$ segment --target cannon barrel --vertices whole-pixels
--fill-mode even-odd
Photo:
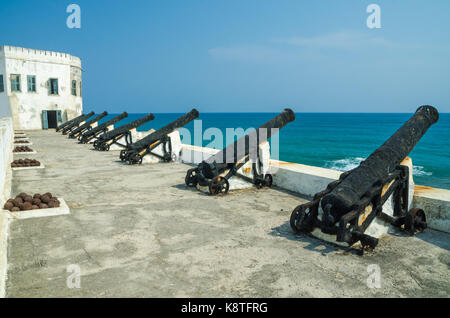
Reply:
[[[439,113],[434,107],[426,105],[418,108],[414,115],[381,146],[376,150],[356,168],[349,173],[331,192],[322,198],[321,205],[323,210],[328,209],[335,222],[343,215],[351,211],[353,206],[359,203],[362,197],[377,185],[384,184],[388,177],[412,150],[431,125],[437,122],[439,118]]]
[[[224,149],[206,160],[207,163],[211,163],[216,162],[216,167],[220,169],[225,167],[229,164],[235,164],[249,154],[251,150],[252,140],[256,151],[256,146],[268,139],[275,133],[290,122],[295,121],[295,114],[292,110],[287,108],[281,113],[255,130],[242,137],[238,140],[224,148]],[[237,148],[244,146],[243,150]],[[260,140],[261,137],[265,140]]]
[[[75,138],[77,134],[82,133],[87,129],[93,124],[96,122],[97,122],[104,117],[108,115],[108,114],[105,110],[104,112],[100,114],[92,119],[86,122],[82,125],[76,128],[72,131],[70,132],[69,137],[70,138]]]
[[[60,131],[62,129],[68,125],[73,123],[76,120],[86,115],[84,114],[82,114],[74,118],[63,123],[56,128],[56,132]]]
[[[109,126],[114,124],[127,117],[129,113],[125,112],[124,112],[119,115],[113,118],[108,120],[100,125],[88,131],[87,131],[80,136],[81,137],[80,142],[85,142],[94,137],[99,133],[104,130]]]
[[[130,130],[134,128],[136,128],[148,122],[153,120],[155,117],[151,112],[150,114],[124,125],[121,126],[111,131],[107,132],[103,134],[98,138],[100,142],[105,142],[125,133]]]
[[[62,133],[63,134],[67,134],[67,132],[71,131],[73,128],[77,126],[82,122],[86,120],[95,114],[92,110],[91,112],[85,115],[79,117],[70,124],[63,128]]]
[[[174,121],[154,132],[142,139],[133,144],[129,145],[127,150],[135,151],[139,151],[151,145],[155,142],[161,139],[175,130],[184,126],[193,120],[199,117],[199,113],[196,109],[192,109],[191,111],[185,114]]]

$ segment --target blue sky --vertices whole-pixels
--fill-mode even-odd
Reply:
[[[50,0],[30,1],[2,0],[0,4],[0,45],[11,45],[65,52],[82,57],[84,72],[83,96],[85,109],[137,112],[185,112],[194,105],[202,112],[277,112],[287,106],[299,112],[412,112],[421,104],[436,105],[441,112],[450,112],[450,0],[418,1],[411,0],[367,1],[234,0],[100,1],[60,1]],[[71,2],[80,5],[82,26],[79,30],[66,28],[66,8]],[[368,14],[365,9],[372,2],[381,7],[381,29],[370,29],[365,25]]]

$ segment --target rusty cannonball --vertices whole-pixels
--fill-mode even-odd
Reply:
[[[32,200],[32,204],[37,205],[37,206],[42,203],[40,199],[35,198],[35,199]]]
[[[48,203],[48,207],[50,208],[54,208],[55,206],[55,201],[51,201]]]
[[[23,199],[25,199],[28,195],[25,193],[23,192],[18,195],[19,196]]]
[[[20,203],[20,205],[19,203],[17,207],[21,210],[23,210],[24,206],[24,203]]]
[[[46,196],[47,196],[51,199],[53,197],[51,193],[49,192],[48,192],[43,195]]]
[[[29,196],[26,196],[24,200],[25,202],[29,202],[32,203],[33,199],[32,197],[28,195]]]
[[[33,195],[33,198],[36,199],[40,199],[41,197],[42,196],[38,193],[37,193]]]
[[[27,210],[31,210],[32,208],[32,204],[30,202],[26,202],[22,205],[24,206],[20,209],[27,211]]]
[[[50,202],[50,197],[46,195],[45,195],[41,197],[41,200],[43,203],[47,203],[46,204]]]
[[[6,202],[4,206],[4,209],[11,211],[14,207],[14,204],[10,202]]]
[[[40,208],[39,207],[38,205],[32,205],[32,210],[36,210]]]
[[[20,208],[16,207],[13,207],[11,210],[11,212],[16,212],[20,211]]]
[[[39,206],[40,209],[47,209],[48,207],[48,205],[44,203],[41,203]]]
[[[23,203],[23,199],[20,197],[16,197],[14,200],[14,205],[16,206],[20,206],[18,205]]]

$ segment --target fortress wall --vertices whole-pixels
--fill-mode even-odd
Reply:
[[[342,172],[330,169],[299,164],[275,160],[270,160],[270,167],[275,185],[283,189],[291,191],[312,198],[315,193],[325,190],[328,184],[333,181],[337,180]],[[429,228],[445,232],[450,234],[450,190],[420,186],[416,185],[414,194],[413,207],[421,208],[425,211]],[[192,164],[197,164],[218,152],[218,150],[202,147],[187,145],[183,145],[181,157],[182,162]]]

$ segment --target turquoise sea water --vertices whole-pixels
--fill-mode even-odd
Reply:
[[[296,120],[280,130],[279,141],[279,160],[317,166],[346,171],[356,166],[369,155],[396,131],[413,114],[373,114],[351,113],[296,113]],[[440,114],[439,122],[432,126],[410,154],[413,160],[415,183],[422,185],[450,189],[450,114]],[[225,128],[257,128],[279,113],[201,113],[200,117],[203,130],[212,127],[219,128],[225,137]],[[155,114],[156,119],[140,127],[139,131],[159,128],[176,119],[183,114]],[[124,124],[143,116],[145,114],[129,114],[128,118],[120,122],[117,126]],[[194,125],[192,122],[186,126],[193,135]],[[116,115],[110,113],[102,122]],[[204,139],[203,146],[207,145],[212,141]],[[183,143],[193,143],[187,141]]]

